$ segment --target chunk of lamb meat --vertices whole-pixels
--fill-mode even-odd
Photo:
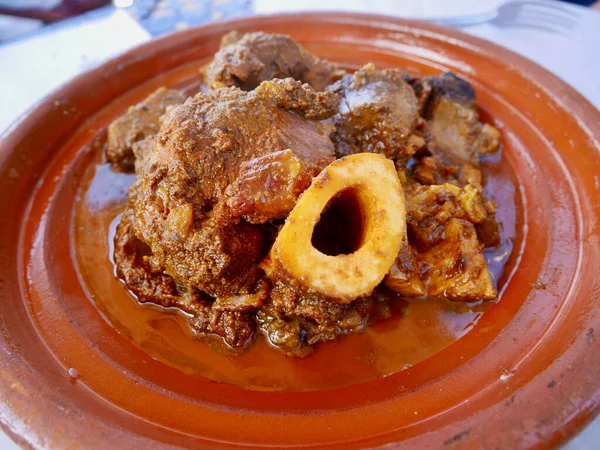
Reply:
[[[335,133],[332,138],[336,144],[336,153],[339,157],[362,152],[380,153],[402,165],[413,155],[416,149],[410,139],[418,119],[417,99],[412,88],[403,80],[402,73],[396,69],[377,70],[373,64],[368,64],[352,75],[347,75],[327,89],[340,96],[339,112],[334,117]]]
[[[140,302],[145,303],[149,302],[166,307],[177,307],[190,315],[190,327],[195,333],[219,335],[232,347],[241,347],[252,339],[255,329],[255,322],[251,312],[241,309],[236,304],[212,301],[197,290],[178,285],[172,277],[164,273],[163,269],[152,255],[149,247],[135,236],[133,229],[133,210],[128,207],[123,214],[121,221],[117,227],[114,240],[114,258],[117,265],[117,273]],[[261,298],[249,298],[254,301],[253,306],[260,306],[266,297],[266,291]]]
[[[458,186],[463,187],[470,184],[479,186],[483,186],[483,174],[477,167],[467,162],[453,162],[443,154],[439,153],[421,157],[420,159],[416,160],[412,170],[415,180],[423,184],[432,185],[439,185],[447,183],[457,184]]]
[[[136,105],[130,107],[126,113],[111,123],[108,128],[106,155],[107,161],[124,171],[133,170],[134,162],[134,147],[137,143],[150,138],[158,132],[160,125],[160,119],[169,106],[181,104],[186,100],[187,96],[182,91],[160,87],[144,100]]]
[[[430,156],[426,156],[416,161],[412,169],[413,178],[408,182],[412,183],[416,182],[427,185],[440,185],[448,183],[464,188],[468,186],[476,187],[482,191],[483,179],[483,175],[481,170],[469,163],[465,162],[454,163],[450,162],[446,156],[438,153]],[[481,222],[475,224],[476,231],[480,242],[486,247],[496,247],[500,242],[500,233],[498,224],[495,219],[495,213],[489,213],[487,217]],[[493,203],[485,199],[485,202],[492,204]]]
[[[331,94],[315,92],[311,87],[290,79],[265,82],[254,91],[245,92],[235,88],[217,90],[198,94],[173,110],[156,136],[151,150],[136,167],[139,193],[133,200],[135,218],[134,225],[135,234],[151,248],[153,256],[178,283],[200,290],[217,297],[230,297],[238,295],[252,295],[260,276],[257,265],[266,252],[262,228],[245,222],[225,224],[216,219],[213,208],[226,197],[227,187],[235,184],[245,162],[288,149],[304,164],[321,168],[333,160],[334,147],[329,137],[330,117],[335,109],[337,99]],[[245,213],[252,216],[252,209]]]
[[[254,89],[262,82],[277,78],[281,79],[290,77],[309,84],[316,90],[321,91],[332,82],[333,78],[338,70],[336,65],[312,55],[294,41],[288,36],[280,34],[269,34],[262,32],[247,33],[242,35],[235,30],[222,37],[221,47],[208,67],[206,72],[209,86],[213,89],[230,86],[235,86],[248,91]]]
[[[483,254],[484,245],[478,241],[476,226],[493,217],[494,208],[492,203],[484,200],[479,187],[468,185],[463,189],[451,184],[426,186],[411,185],[406,190],[407,224],[410,242],[414,247],[414,254],[427,288],[427,295],[445,297],[451,300],[470,302],[495,299],[497,295],[492,278],[487,269]]]
[[[416,297],[420,297],[426,294],[426,288],[424,283],[421,279],[420,268],[416,260],[412,249],[407,240],[405,240],[394,263],[384,281],[385,286],[405,297],[411,298]]]
[[[451,73],[445,73],[436,77],[426,77],[412,80],[412,86],[421,97],[421,115],[427,121],[426,129],[423,135],[432,148],[433,154],[437,151],[441,152],[455,161],[465,161],[475,165],[479,163],[479,156],[496,152],[500,145],[500,132],[491,125],[481,123],[474,89],[468,82]]]
[[[262,308],[258,310],[256,316],[259,328],[269,342],[289,355],[300,356],[305,356],[311,353],[315,344],[337,339],[341,335],[358,331],[379,320],[390,316],[390,302],[395,299],[400,299],[398,295],[384,287],[380,287],[369,297],[358,299],[348,304],[338,304],[308,293],[300,292],[285,282],[279,281],[273,281],[273,287],[269,299]]]
[[[238,178],[226,188],[224,195],[213,211],[214,219],[222,223],[237,222],[242,217],[249,223],[260,224],[272,219],[277,219],[286,217],[296,204],[299,197],[310,185],[314,176],[318,175],[321,169],[319,165],[312,163],[305,163],[289,149],[269,154],[242,163]]]

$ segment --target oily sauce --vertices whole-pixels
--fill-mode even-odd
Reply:
[[[210,340],[195,338],[188,329],[186,316],[180,310],[163,308],[150,304],[140,304],[116,277],[111,253],[114,230],[127,201],[127,191],[136,176],[116,172],[103,162],[99,149],[93,162],[87,169],[80,184],[75,206],[74,229],[74,247],[80,272],[97,307],[107,321],[136,345],[156,359],[185,373],[202,375],[216,381],[234,384],[248,389],[302,391],[327,389],[359,383],[390,375],[416,364],[450,345],[473,328],[487,308],[493,307],[493,302],[469,305],[438,299],[421,299],[398,302],[392,305],[392,317],[370,326],[360,333],[344,336],[336,341],[316,345],[313,354],[303,358],[290,357],[272,347],[259,335],[244,353],[236,354],[217,350]],[[515,231],[515,189],[514,179],[506,162],[496,161],[486,168],[486,195],[497,202],[497,218],[502,228],[503,244],[495,251],[485,250],[486,261],[494,279],[499,280],[511,249]]]

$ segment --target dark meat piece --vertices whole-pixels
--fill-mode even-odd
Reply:
[[[234,31],[224,36],[221,43],[221,49],[216,53],[212,62],[207,69],[208,84],[213,89],[230,86],[235,86],[248,91],[257,87],[261,82],[271,80],[276,78],[281,79],[290,77],[309,84],[316,90],[321,91],[332,82],[332,78],[337,70],[337,66],[310,54],[288,36],[279,34],[269,34],[261,32],[249,33],[242,35]]]
[[[334,117],[336,132],[333,137],[336,144],[336,155],[341,156],[363,152],[380,153],[391,159],[405,161],[416,151],[413,145],[406,145],[418,119],[417,102],[413,89],[403,80],[401,72],[395,69],[376,70],[374,64],[368,64],[352,75],[346,75],[328,89],[341,97],[339,111]]]
[[[254,91],[245,92],[236,88],[222,89],[196,95],[172,111],[155,137],[151,152],[136,165],[139,193],[134,202],[136,235],[151,248],[153,255],[178,282],[217,296],[246,295],[254,291],[260,272],[257,265],[266,252],[262,229],[244,222],[226,225],[214,219],[212,208],[224,197],[229,184],[233,192],[243,163],[276,152],[289,149],[305,164],[323,167],[333,159],[333,145],[329,138],[329,121],[336,99],[332,94],[318,93],[297,81],[287,79],[265,82]]]
[[[482,186],[483,182],[483,177],[480,170],[468,162],[455,163],[450,161],[444,154],[437,154],[423,157],[419,160],[417,160],[412,170],[415,179],[422,184],[433,185],[439,185],[447,183],[451,183],[456,184],[461,187],[471,184],[472,185]]]
[[[272,219],[285,218],[295,205],[301,193],[310,186],[313,177],[320,172],[321,168],[314,164],[306,164],[289,150],[273,153],[242,163],[240,173],[237,179],[227,187],[223,196],[213,211],[213,215],[217,221],[224,223],[237,222],[242,217],[250,223],[257,224],[264,223]]]
[[[406,82],[403,81],[401,72],[395,69],[377,70],[371,63],[352,75],[347,75],[328,89],[341,96],[339,111],[333,119],[337,130],[333,138],[337,145],[338,156],[361,152],[381,153],[391,158],[399,157],[417,121],[417,108],[415,95]]]
[[[402,246],[395,262],[392,266],[389,273],[384,280],[384,284],[393,291],[405,297],[420,297],[426,294],[426,289],[424,284],[420,277],[420,269],[408,241],[405,241]]]
[[[217,335],[222,337],[229,346],[240,347],[248,343],[254,334],[255,322],[252,314],[239,307],[240,300],[236,303],[219,298],[214,302],[193,288],[186,288],[176,283],[173,278],[163,272],[163,269],[152,255],[149,247],[135,236],[132,225],[133,217],[132,210],[127,207],[117,228],[114,240],[114,258],[117,265],[117,274],[142,303],[152,303],[167,307],[177,307],[191,315],[190,326],[196,333]],[[261,298],[255,293],[253,304],[260,306],[268,294],[265,291]]]
[[[429,81],[430,77],[419,78],[410,76],[406,73],[402,73],[403,80],[410,84],[413,89],[417,99],[417,102],[419,115],[423,114],[424,107],[429,99],[432,89],[431,83]]]
[[[161,87],[137,105],[130,107],[127,113],[115,120],[109,126],[106,153],[106,157],[108,161],[124,170],[132,170],[134,162],[134,156],[133,147],[135,143],[151,137],[157,133],[160,125],[160,118],[169,106],[181,104],[187,99],[186,95],[177,90]]]
[[[319,342],[324,342],[337,339],[341,335],[361,330],[377,320],[390,316],[389,301],[400,297],[385,288],[380,288],[367,298],[359,299],[344,305],[329,301],[314,295],[300,292],[284,282],[275,281],[269,301],[257,313],[257,319],[260,329],[265,335],[271,344],[282,350],[289,355],[304,356],[312,352],[312,346]]]
[[[114,240],[114,258],[117,265],[117,275],[122,279],[141,302],[151,302],[165,307],[169,307],[181,302],[176,283],[170,276],[164,274],[160,267],[153,267],[150,248],[135,236],[132,225],[133,217],[131,209],[127,208],[123,214],[121,220],[116,229]]]
[[[433,150],[439,150],[455,160],[466,161],[476,165],[478,161],[479,155],[492,153],[498,150],[500,143],[500,134],[498,130],[489,124],[482,124],[479,120],[479,114],[474,90],[470,84],[452,73],[445,73],[437,77],[425,77],[413,82],[413,89],[423,97],[422,117],[427,120],[427,131],[424,136],[433,146]]]
[[[468,185],[462,189],[451,184],[438,186],[411,186],[406,190],[407,224],[411,243],[417,248],[416,258],[420,266],[420,272],[425,275],[428,295],[443,296],[456,301],[474,301],[495,299],[497,295],[491,276],[487,270],[482,251],[484,246],[478,241],[475,225],[493,217],[493,204],[485,201],[479,187]]]

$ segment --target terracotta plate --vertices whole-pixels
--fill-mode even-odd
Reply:
[[[453,31],[414,22],[375,16],[340,14],[305,14],[250,18],[193,29],[145,44],[75,79],[52,94],[10,128],[0,141],[0,394],[0,423],[16,441],[30,447],[140,448],[238,445],[257,446],[374,446],[401,442],[404,448],[520,448],[553,446],[565,440],[596,414],[600,404],[600,232],[600,113],[575,91],[538,66],[493,44]],[[106,323],[91,300],[87,283],[77,272],[72,235],[74,202],[86,143],[129,103],[142,99],[154,85],[184,80],[215,52],[221,35],[232,29],[287,33],[318,55],[356,66],[372,60],[379,66],[394,66],[426,74],[452,69],[474,83],[485,116],[501,129],[504,137],[504,161],[517,177],[520,214],[512,262],[503,280],[501,300],[484,314],[473,330],[445,349],[413,367],[390,376],[336,388],[306,392],[279,392],[250,390],[184,373],[153,359]]]

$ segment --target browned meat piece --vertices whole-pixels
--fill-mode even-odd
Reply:
[[[319,342],[324,342],[336,339],[341,335],[361,330],[370,324],[380,319],[390,316],[389,302],[400,297],[385,288],[380,288],[367,298],[359,299],[344,305],[328,301],[317,296],[299,292],[289,285],[280,281],[275,281],[268,303],[256,313],[260,329],[265,335],[271,344],[290,355],[304,356],[312,352],[312,346]]]
[[[329,117],[336,100],[332,94],[317,93],[307,85],[288,79],[264,83],[254,91],[245,92],[235,88],[218,90],[199,94],[171,112],[156,136],[151,152],[136,165],[140,193],[134,200],[135,234],[151,248],[153,255],[178,282],[217,296],[246,295],[253,291],[260,274],[258,263],[266,252],[262,228],[244,222],[226,225],[218,222],[212,215],[212,209],[225,195],[228,185],[233,192],[243,163],[276,152],[289,149],[304,163],[321,167],[333,159],[333,145],[329,138]]]
[[[435,154],[430,156],[426,156],[416,161],[413,170],[414,177],[419,183],[430,185],[439,185],[447,183],[452,183],[463,187],[470,184],[473,185],[482,186],[483,182],[482,174],[480,170],[468,162],[455,163],[451,162],[442,154]]]
[[[136,142],[132,145],[133,154],[136,164],[141,164],[143,159],[150,154],[153,144],[153,137],[152,137]]]
[[[169,276],[164,274],[160,268],[152,267],[151,260],[151,251],[149,247],[138,239],[133,232],[132,222],[133,220],[132,211],[128,208],[123,214],[120,222],[117,227],[114,240],[114,257],[117,264],[117,274],[126,283],[128,287],[138,298],[142,302],[152,302],[166,307],[173,306],[179,302],[179,293],[175,281]]]
[[[420,277],[420,269],[408,241],[404,241],[395,263],[391,268],[389,273],[384,280],[384,284],[393,291],[405,297],[420,297],[426,294],[426,289],[424,284]]]
[[[497,295],[492,279],[486,267],[482,252],[483,246],[478,240],[474,225],[481,223],[493,215],[492,205],[484,200],[480,188],[468,185],[463,189],[451,184],[438,186],[412,186],[406,191],[407,211],[407,222],[410,239],[417,249],[416,258],[421,268],[420,272],[425,275],[428,295],[443,296],[456,301],[473,301],[494,299]]]
[[[404,81],[410,84],[414,91],[417,99],[417,103],[418,107],[419,115],[423,114],[424,107],[429,99],[432,89],[431,83],[429,82],[430,78],[428,77],[419,78],[411,76],[404,72],[403,77]]]
[[[497,295],[492,279],[486,267],[485,261],[482,253],[483,245],[478,242],[476,233],[472,224],[464,220],[451,218],[444,227],[444,239],[427,251],[420,255],[421,263],[428,268],[427,275],[429,282],[427,287],[429,296],[446,297],[455,301],[475,302],[481,300],[494,300]]]
[[[476,165],[478,161],[479,155],[493,153],[497,151],[500,145],[500,134],[498,130],[489,124],[481,124],[474,90],[470,84],[464,80],[451,73],[445,73],[437,77],[425,77],[413,83],[415,90],[420,93],[430,92],[427,101],[423,101],[423,118],[427,120],[427,132],[426,137],[434,148],[455,159],[469,162]]]
[[[216,53],[212,62],[207,69],[208,84],[213,89],[230,86],[236,86],[247,91],[255,88],[262,82],[277,78],[281,79],[290,77],[309,84],[316,90],[321,91],[332,82],[332,78],[337,70],[337,66],[310,54],[288,36],[279,34],[269,34],[261,32],[248,33],[243,35],[233,31],[223,37],[220,50]]]
[[[352,75],[346,75],[328,89],[341,97],[339,111],[334,117],[336,132],[333,136],[336,146],[336,156],[344,156],[355,153],[366,152],[383,154],[388,158],[405,162],[415,151],[414,145],[406,145],[418,119],[417,100],[412,88],[403,80],[401,72],[395,69],[376,70],[374,64],[368,64]]]
[[[289,149],[259,157],[247,162],[242,163],[240,173],[237,179],[226,188],[224,195],[215,208],[213,214],[216,220],[223,223],[237,222],[241,216],[250,223],[257,224],[264,223],[271,219],[284,218],[294,207],[301,193],[309,187],[314,176],[318,175],[321,169],[318,165],[304,163]]]
[[[255,329],[255,322],[253,316],[247,311],[240,309],[238,305],[219,299],[213,302],[193,288],[186,288],[177,284],[170,276],[164,273],[162,268],[151,254],[150,248],[135,236],[132,225],[133,215],[129,207],[124,213],[116,231],[114,242],[114,258],[117,265],[117,272],[119,276],[142,304],[148,302],[168,307],[177,307],[191,315],[190,326],[196,333],[217,335],[222,337],[229,346],[236,347],[243,346],[251,340]],[[266,291],[262,299],[255,303],[260,305],[266,296]]]
[[[157,133],[160,125],[160,118],[165,112],[168,106],[180,104],[186,100],[186,96],[181,91],[161,87],[144,100],[136,105],[129,108],[128,112],[109,124],[106,153],[106,157],[108,161],[124,170],[132,170],[134,162],[134,156],[133,147],[135,143],[151,137]]]
[[[486,248],[498,246],[501,242],[499,226],[495,219],[495,213],[488,213],[488,216],[481,222],[476,224],[475,227],[478,239]],[[492,201],[486,200],[487,204],[486,208],[492,212],[495,208]]]

